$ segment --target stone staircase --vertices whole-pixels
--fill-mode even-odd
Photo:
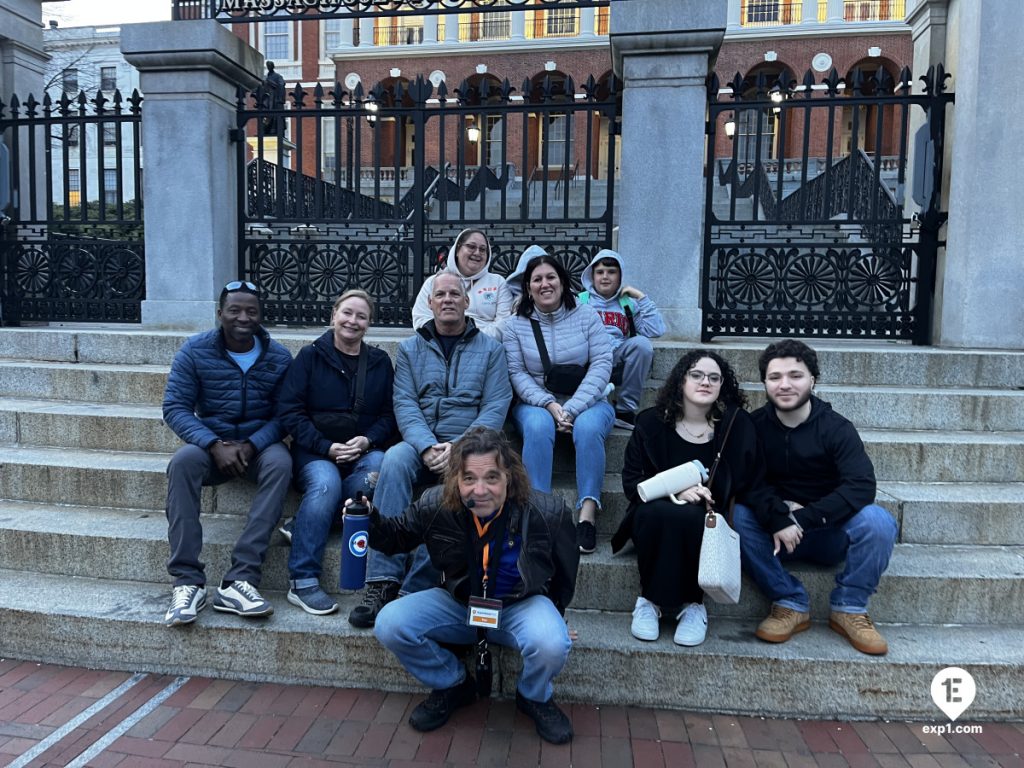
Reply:
[[[813,629],[778,647],[760,643],[751,634],[768,605],[749,581],[738,606],[710,605],[710,638],[697,649],[673,646],[669,623],[656,644],[636,642],[629,634],[630,613],[639,586],[633,555],[611,557],[606,542],[581,562],[577,594],[568,618],[580,637],[556,690],[566,700],[772,715],[939,719],[928,689],[933,675],[945,666],[962,666],[972,673],[979,689],[968,719],[1018,719],[1024,716],[1024,516],[1024,353],[923,349],[896,345],[819,343],[824,373],[818,392],[857,424],[877,470],[880,500],[900,522],[900,541],[870,611],[891,644],[886,658],[860,655],[824,625],[832,571],[799,566],[814,599]],[[247,622],[209,610],[192,626],[169,631],[161,622],[169,596],[164,498],[166,462],[179,443],[161,421],[160,405],[169,362],[184,338],[183,333],[58,328],[0,329],[0,656],[119,669],[409,690],[419,689],[367,632],[353,629],[345,619],[357,596],[343,593],[340,615],[311,617],[285,602],[287,546],[275,534],[262,583],[277,612],[267,621]],[[223,572],[253,490],[233,482],[204,492],[205,559],[211,583]],[[607,539],[626,508],[618,474],[628,433],[615,431],[609,439],[605,503],[598,530]],[[735,365],[756,407],[763,400],[755,363],[763,343],[716,344]],[[648,399],[680,354],[680,344],[659,343]],[[557,487],[572,499],[571,457],[562,445],[556,463]],[[334,540],[325,559],[325,587],[335,593],[340,548]],[[506,695],[513,690],[517,659],[502,655],[498,685]],[[295,352],[317,332],[280,331],[273,334]],[[390,352],[406,332],[374,331],[374,341]],[[297,506],[292,494],[285,514]]]

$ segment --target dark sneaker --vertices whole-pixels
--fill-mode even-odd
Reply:
[[[271,604],[261,596],[258,590],[248,582],[239,580],[231,583],[227,586],[218,588],[213,601],[213,608],[218,611],[234,613],[244,617],[259,617],[268,616],[274,612]]]
[[[190,624],[196,620],[199,612],[205,607],[207,592],[204,585],[184,585],[174,587],[172,593],[172,603],[165,616],[165,625],[169,627],[179,625]]]
[[[293,532],[295,520],[294,518],[289,518],[278,530],[288,543],[290,545],[292,541]]]
[[[288,591],[287,596],[288,602],[299,607],[307,613],[315,615],[325,615],[330,614],[338,610],[338,603],[326,594],[318,584],[307,588],[293,588]]]
[[[616,411],[613,426],[623,429],[629,430],[633,430],[635,426],[636,413],[629,411]]]
[[[573,730],[569,719],[551,699],[546,702],[538,702],[527,699],[517,690],[516,697],[517,708],[534,721],[538,735],[545,741],[555,744],[565,744],[573,739]]]
[[[584,554],[592,554],[596,549],[596,528],[594,524],[588,521],[580,521],[577,525],[577,540],[580,552]]]
[[[367,582],[361,604],[352,609],[349,616],[350,625],[360,628],[372,628],[375,624],[376,617],[384,606],[398,597],[400,586],[397,582],[388,581]]]
[[[445,724],[456,709],[472,703],[476,697],[476,684],[468,674],[465,679],[459,684],[450,688],[433,690],[428,697],[415,708],[411,714],[408,721],[411,727],[418,731],[423,732],[435,730]]]

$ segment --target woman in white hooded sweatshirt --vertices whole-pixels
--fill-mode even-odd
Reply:
[[[491,256],[489,241],[480,229],[464,229],[458,236],[449,250],[444,271],[459,275],[471,301],[466,314],[482,332],[500,340],[503,320],[512,314],[513,296],[503,278],[489,271]],[[412,315],[414,329],[418,329],[434,318],[428,303],[428,299],[431,293],[434,276],[430,276],[424,283],[413,306]]]

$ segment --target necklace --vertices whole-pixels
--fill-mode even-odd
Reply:
[[[713,428],[709,426],[708,428],[701,432],[695,433],[688,429],[685,421],[681,420],[678,423],[682,426],[683,430],[692,437],[696,439],[702,439],[713,433]]]

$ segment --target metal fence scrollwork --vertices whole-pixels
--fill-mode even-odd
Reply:
[[[611,75],[601,81],[591,77],[578,87],[569,77],[545,77],[516,86],[492,77],[463,82],[450,91],[445,81],[435,86],[421,75],[414,80],[394,79],[369,89],[294,85],[283,105],[275,106],[265,88],[238,92],[236,141],[239,155],[239,271],[264,289],[264,315],[273,323],[316,324],[328,322],[332,300],[349,287],[366,289],[377,299],[377,325],[408,326],[415,294],[462,228],[483,226],[492,244],[492,271],[507,275],[524,249],[534,243],[547,247],[577,276],[596,251],[611,244],[613,220],[614,163],[618,108],[618,87]]]
[[[921,78],[923,93],[913,93],[911,73],[905,68],[896,79],[883,68],[870,75],[856,69],[847,83],[834,69],[819,83],[809,70],[799,85],[788,71],[745,79],[739,75],[723,86],[714,74],[708,79],[709,133],[702,295],[704,340],[719,336],[793,336],[904,340],[923,345],[930,342],[935,273],[940,229],[947,216],[940,206],[945,112],[955,97],[944,89],[947,76],[940,64]]]
[[[136,91],[126,99],[116,90],[109,98],[99,91],[90,99],[83,91],[73,98],[63,93],[56,102],[47,94],[40,103],[30,94],[23,102],[13,95],[9,104],[0,103],[0,134],[7,132],[13,194],[4,227],[0,228],[0,310],[4,324],[53,321],[112,322],[138,322],[145,285],[140,124],[142,96]]]

